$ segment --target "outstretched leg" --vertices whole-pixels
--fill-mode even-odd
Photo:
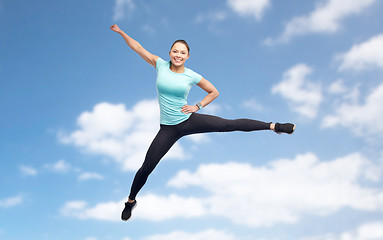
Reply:
[[[219,132],[246,131],[247,132],[251,131],[268,130],[272,130],[272,122],[264,122],[256,120],[250,119],[226,119],[212,115],[193,113],[190,117],[185,123],[180,125],[180,132],[184,135],[194,134],[196,133]]]

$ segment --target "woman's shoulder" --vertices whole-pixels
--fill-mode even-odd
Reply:
[[[187,73],[188,73],[192,75],[201,75],[192,69],[187,67],[188,68],[185,68]]]
[[[156,62],[156,68],[158,69],[164,66],[169,66],[169,62],[164,60],[160,57],[159,56]]]
[[[191,77],[193,78],[191,79],[193,79],[195,83],[197,83],[202,79],[202,75],[201,75],[193,70],[189,68],[186,68],[186,69],[185,73]]]

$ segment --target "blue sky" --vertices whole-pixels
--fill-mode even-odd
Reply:
[[[111,1],[42,1],[0,0],[0,183],[0,239],[143,240],[232,240],[236,239],[247,240],[346,240],[383,239],[383,171],[382,125],[383,113],[383,53],[382,2],[377,0],[354,0],[276,1],[272,0],[178,1],[119,0]],[[180,140],[162,160],[137,198],[138,205],[130,222],[121,222],[120,215],[134,175],[159,127],[159,116],[155,84],[156,71],[128,47],[121,37],[108,28],[115,23],[149,51],[167,60],[170,46],[177,39],[186,39],[191,47],[191,56],[186,65],[213,83],[221,95],[202,111],[226,118],[252,118],[267,121],[293,122],[298,126],[293,136],[279,135],[271,132],[236,133],[214,133],[190,136]],[[190,92],[188,103],[195,104],[207,94],[196,86]]]

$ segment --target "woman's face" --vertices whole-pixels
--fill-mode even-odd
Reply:
[[[189,58],[189,53],[187,48],[184,44],[177,42],[172,48],[169,54],[171,61],[174,66],[180,66],[184,65],[185,61]]]

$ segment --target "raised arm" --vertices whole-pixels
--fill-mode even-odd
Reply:
[[[147,62],[151,65],[155,67],[156,67],[156,62],[159,57],[155,55],[152,54],[142,47],[139,42],[138,42],[129,36],[116,25],[113,25],[109,28],[111,29],[115,32],[119,33],[124,39],[129,47],[137,53]]]

